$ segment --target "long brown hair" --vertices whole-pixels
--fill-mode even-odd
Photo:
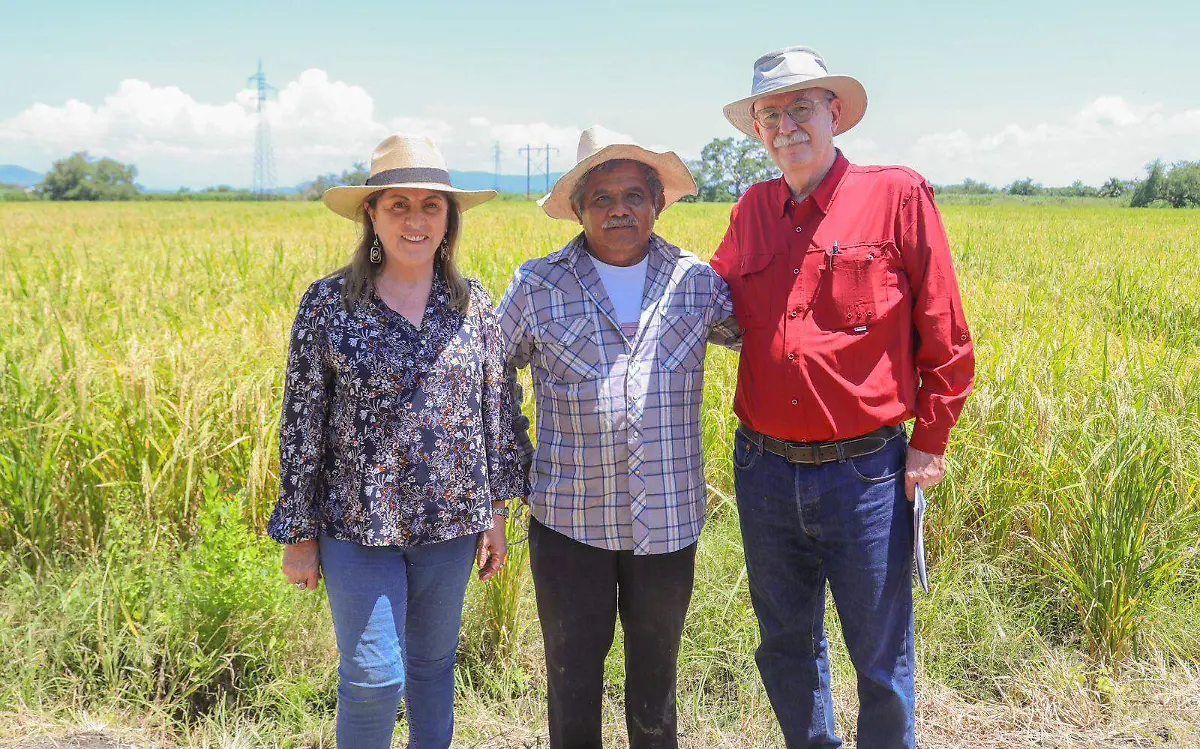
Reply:
[[[376,235],[370,215],[364,208],[362,216],[362,235],[350,261],[347,265],[331,274],[330,278],[343,277],[342,302],[346,311],[353,311],[359,302],[373,290],[375,277],[381,272],[387,261],[385,252],[379,264],[370,262],[370,254]],[[468,311],[470,294],[469,285],[457,267],[456,256],[462,221],[462,213],[456,201],[451,194],[442,193],[447,198],[448,206],[447,229],[443,245],[435,255],[435,267],[440,268],[448,286],[451,307],[464,314]],[[366,201],[373,210],[385,189],[372,194]]]

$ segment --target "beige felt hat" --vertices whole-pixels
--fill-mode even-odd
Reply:
[[[663,185],[665,201],[664,209],[685,196],[698,194],[696,185],[687,167],[677,154],[671,151],[660,153],[646,149],[599,125],[594,125],[581,133],[577,151],[577,164],[558,179],[550,193],[539,200],[538,204],[551,218],[574,221],[579,221],[570,203],[570,196],[578,182],[589,170],[607,161],[620,160],[632,160],[647,164],[654,169]]]
[[[443,155],[429,137],[394,134],[389,136],[377,146],[372,157],[369,177],[364,186],[339,186],[328,189],[323,195],[323,202],[336,213],[352,220],[362,220],[364,202],[370,194],[391,188],[415,188],[439,191],[453,196],[460,209],[464,211],[481,204],[497,196],[494,190],[467,191],[452,187]]]
[[[842,103],[841,117],[833,134],[837,135],[849,130],[861,121],[867,107],[867,96],[863,85],[851,76],[830,74],[820,53],[808,47],[791,46],[763,55],[754,63],[751,95],[727,105],[723,110],[726,117],[737,129],[750,136],[757,138],[752,113],[753,102],[760,97],[818,87],[832,91]]]

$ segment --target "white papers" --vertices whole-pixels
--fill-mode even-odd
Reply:
[[[913,516],[915,568],[921,589],[928,595],[930,591],[927,575],[923,535],[923,520],[926,508],[926,502],[922,486],[916,485]]]

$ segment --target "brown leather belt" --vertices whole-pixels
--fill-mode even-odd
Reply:
[[[741,423],[739,429],[746,438],[765,451],[784,458],[790,463],[817,466],[828,463],[843,462],[848,459],[869,455],[883,449],[889,441],[897,436],[904,430],[900,425],[882,427],[864,436],[837,441],[804,443],[779,440],[752,430],[745,423]]]

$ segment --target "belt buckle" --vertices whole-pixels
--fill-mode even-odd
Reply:
[[[788,441],[784,443],[784,456],[788,463],[804,465],[809,464],[808,456],[806,453],[809,446],[802,444]]]

